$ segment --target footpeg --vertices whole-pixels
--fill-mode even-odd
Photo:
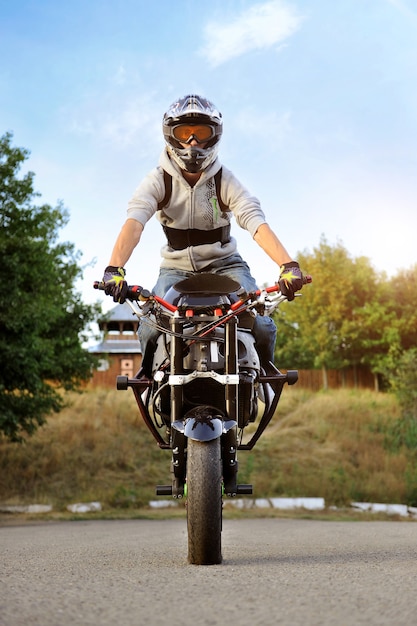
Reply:
[[[237,495],[252,495],[253,493],[253,485],[249,484],[240,484],[238,485],[237,486]]]
[[[156,485],[156,496],[173,496],[173,490],[172,485]],[[236,495],[253,495],[253,485],[249,484],[241,484],[237,486]]]

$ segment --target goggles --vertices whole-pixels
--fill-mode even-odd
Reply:
[[[207,142],[215,137],[215,130],[213,126],[205,124],[198,124],[194,125],[188,124],[178,124],[180,125],[173,126],[171,130],[172,136],[178,141],[182,143],[188,143],[195,139],[199,143]]]

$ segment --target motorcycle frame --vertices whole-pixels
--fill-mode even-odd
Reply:
[[[248,443],[238,442],[238,403],[239,381],[238,338],[238,316],[233,314],[224,320],[224,337],[225,341],[224,360],[224,375],[213,371],[195,370],[190,373],[184,373],[184,341],[182,337],[182,326],[186,323],[193,323],[193,318],[177,310],[170,319],[170,328],[171,334],[169,383],[171,390],[171,423],[170,436],[163,437],[143,398],[144,392],[149,392],[154,380],[146,378],[142,369],[132,379],[121,375],[117,379],[117,388],[124,390],[131,387],[142,418],[160,448],[173,450],[171,463],[173,476],[172,486],[157,486],[157,495],[170,495],[183,498],[186,469],[187,436],[192,436],[192,432],[197,422],[199,434],[195,438],[203,441],[216,436],[221,437],[224,486],[224,493],[234,496],[238,493],[251,493],[251,485],[237,485],[237,450],[252,450],[274,416],[285,383],[294,384],[298,378],[298,372],[292,369],[283,374],[270,362],[267,372],[261,371],[258,382],[262,385],[269,385],[273,392],[271,401],[266,393],[264,408],[256,429]],[[207,418],[191,417],[184,421],[183,394],[184,386],[199,377],[213,377],[224,386],[226,414]],[[204,322],[216,320],[216,317],[204,317]],[[207,434],[208,429],[214,430],[213,423],[217,431]],[[187,430],[187,421],[193,425]],[[195,321],[201,323],[201,316]]]
[[[285,383],[292,385],[298,381],[298,370],[290,370],[283,374],[270,362],[268,368],[268,372],[261,372],[259,378],[260,384],[269,384],[274,392],[273,400],[265,403],[263,412],[260,418],[256,429],[248,443],[238,445],[238,450],[252,450],[274,416]],[[124,390],[130,387],[133,392],[141,417],[161,449],[171,449],[171,443],[161,435],[142,398],[143,393],[152,387],[153,381],[145,376],[141,368],[133,378],[122,376],[117,376],[117,389]],[[238,374],[236,345],[237,339],[237,318],[233,317],[225,323],[226,332],[225,336],[226,342],[226,376],[232,374]],[[182,356],[182,339],[178,336],[181,331],[180,318],[174,316],[171,320],[171,329],[174,334],[171,346],[171,374],[181,376],[183,367]],[[237,421],[237,385],[226,382],[225,385],[227,418]],[[182,385],[173,385],[171,400],[171,422],[179,421],[183,418],[182,411]]]

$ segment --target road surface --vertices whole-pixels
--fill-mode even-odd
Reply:
[[[223,536],[224,564],[209,567],[188,565],[186,561],[186,520],[148,521],[95,521],[28,524],[0,527],[0,626],[136,626],[270,626],[359,626],[409,626],[417,623],[417,522],[330,522],[299,520],[269,519],[265,520],[225,520]]]

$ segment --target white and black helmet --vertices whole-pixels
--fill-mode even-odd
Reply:
[[[222,116],[214,104],[205,98],[195,94],[191,94],[176,100],[167,110],[163,117],[163,132],[169,154],[183,170],[194,173],[204,170],[215,160],[218,150],[218,146],[222,133]],[[204,148],[189,145],[185,149],[181,143],[188,143],[194,136],[193,127],[200,126],[206,127],[206,135],[202,137],[195,136],[197,140],[205,143]],[[181,142],[178,138],[180,133],[188,124],[191,128],[187,137],[181,137]]]

